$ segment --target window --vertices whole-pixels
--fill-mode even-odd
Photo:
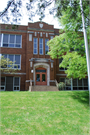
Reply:
[[[46,37],[48,37],[48,33],[46,33]]]
[[[48,40],[49,39],[45,39],[45,53],[46,55],[49,51],[49,48],[47,44]]]
[[[34,54],[37,54],[37,38],[34,38],[33,51]]]
[[[29,41],[32,41],[32,34],[29,34]]]
[[[43,55],[41,54],[43,54],[43,39],[41,37],[39,40],[39,54]]]
[[[80,80],[78,79],[73,79],[73,90],[88,90],[88,80],[89,79],[85,78]]]
[[[37,36],[37,32],[35,32],[35,36]]]
[[[0,46],[1,48],[1,44],[2,34],[0,34]]]
[[[50,36],[50,39],[53,39],[53,36]]]
[[[42,37],[42,32],[40,32],[40,37]]]
[[[20,90],[20,77],[14,77],[14,91],[16,91]]]
[[[5,91],[5,77],[1,77],[1,84],[0,89],[1,91]]]
[[[21,48],[21,35],[15,35],[7,34],[3,34],[2,38],[3,37],[2,43],[2,47],[6,47],[15,48]],[[0,35],[0,37],[1,37],[1,36]],[[0,40],[0,42],[1,42],[1,41]]]
[[[61,71],[68,70],[66,68],[60,67],[59,68],[59,70]],[[63,59],[63,58],[60,58],[59,61],[59,66],[62,61]]]
[[[21,56],[19,55],[6,54],[2,54],[5,58],[11,60],[9,61],[15,62],[13,64],[13,68],[16,68],[21,69]],[[8,65],[8,60],[7,63],[6,68],[10,67],[10,65]]]
[[[64,90],[71,90],[71,79],[64,78],[60,78],[60,82],[66,83],[65,84]]]

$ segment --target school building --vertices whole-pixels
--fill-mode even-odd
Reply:
[[[33,86],[37,85],[39,86],[43,85],[50,86],[55,86],[55,79],[59,82],[66,82],[66,77],[65,70],[67,70],[63,68],[59,68],[59,65],[62,60],[63,59],[51,59],[49,55],[46,53],[49,51],[49,47],[47,45],[47,41],[60,34],[59,31],[60,30],[53,27],[55,26],[51,25],[50,25],[44,22],[37,22],[33,23],[28,23],[28,26],[18,25],[0,24],[1,29],[0,36],[0,47],[1,55],[3,55],[7,60],[8,58],[12,61],[16,63],[13,64],[13,68],[19,67],[18,68],[19,70],[12,74],[13,73],[1,73],[1,90],[6,91],[24,91],[29,89],[30,81],[31,78]],[[65,86],[65,90],[88,90],[88,80],[86,75],[86,78],[80,80],[78,79],[71,79],[71,84]],[[8,67],[8,62],[7,65]]]

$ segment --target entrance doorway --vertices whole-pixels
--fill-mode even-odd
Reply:
[[[36,71],[36,85],[47,85],[47,70],[44,68],[37,68]]]

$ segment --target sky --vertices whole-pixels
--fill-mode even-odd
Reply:
[[[54,18],[53,15],[49,15],[48,12],[48,8],[46,11],[46,15],[44,19],[42,21],[55,26],[53,27],[56,28],[61,28],[60,24],[58,22],[57,18]],[[32,22],[28,20],[28,16],[26,15],[25,6],[24,4],[23,6],[23,11],[22,9],[23,13],[23,17],[20,23],[22,25],[28,25],[28,22]],[[3,10],[3,8],[4,10],[7,4],[7,1],[9,0],[0,0],[0,12],[4,11]],[[39,16],[35,15],[34,19],[33,17],[33,22],[35,22],[39,21]],[[23,0],[25,4],[28,0]],[[2,23],[1,19],[0,22],[1,23]]]

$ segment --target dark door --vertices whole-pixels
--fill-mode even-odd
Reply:
[[[6,91],[13,91],[13,77],[6,77]]]

